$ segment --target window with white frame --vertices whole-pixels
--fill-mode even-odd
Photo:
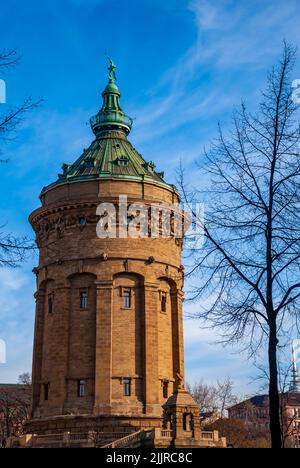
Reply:
[[[86,390],[86,381],[82,379],[81,379],[77,381],[77,395],[79,398],[83,398],[85,396]]]
[[[124,289],[123,292],[123,307],[126,308],[130,308],[131,306],[131,290],[129,289]]]
[[[88,308],[88,289],[81,289],[80,292],[80,309],[84,310]]]
[[[129,378],[124,378],[123,381],[123,386],[124,396],[131,396],[131,379]]]
[[[167,293],[165,291],[161,291],[161,312],[166,313],[167,311]]]

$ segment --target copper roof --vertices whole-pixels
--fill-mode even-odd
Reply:
[[[103,98],[103,104],[100,110],[91,120],[91,126],[96,138],[87,149],[85,149],[78,159],[72,164],[64,164],[62,168],[64,173],[58,175],[58,180],[43,189],[43,192],[54,186],[64,183],[84,179],[113,178],[134,179],[150,181],[167,186],[173,190],[176,190],[175,186],[167,184],[164,180],[164,173],[155,172],[155,165],[152,161],[146,162],[140,153],[135,149],[127,138],[132,126],[132,120],[124,114],[120,106],[119,100],[121,95],[115,83],[115,65],[110,60],[109,75],[109,83],[102,94]]]

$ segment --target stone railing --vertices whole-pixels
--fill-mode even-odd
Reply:
[[[222,437],[219,436],[219,432],[217,431],[202,431],[201,434],[201,440],[204,444],[208,444],[209,446],[226,447],[226,438]]]
[[[201,434],[201,438],[205,440],[214,440],[214,433],[213,431],[209,432],[211,431],[202,431]]]
[[[173,432],[172,430],[162,429],[161,432],[161,437],[164,438],[172,438],[173,436]]]
[[[67,433],[63,433],[65,434],[54,434],[36,435],[32,435],[31,442],[31,446],[34,447],[45,447],[49,446],[56,447],[61,447],[66,444],[67,446],[68,442],[69,434]]]
[[[90,123],[92,127],[93,128],[100,127],[104,125],[120,125],[124,124],[128,127],[131,128],[133,123],[133,120],[122,112],[120,111],[110,110],[106,113],[99,113],[90,119]]]
[[[143,430],[140,430],[136,432],[122,438],[114,441],[101,447],[102,448],[120,448],[129,447],[135,444],[140,442],[143,436],[144,432]]]
[[[120,433],[101,432],[91,431],[87,433],[72,433],[68,432],[57,434],[35,435],[37,434],[26,435],[19,438],[12,437],[8,439],[7,448],[18,447],[63,448],[76,447],[115,448],[125,448],[152,447],[154,442],[161,447],[169,447],[173,437],[173,431],[169,429],[154,428],[149,430],[140,430],[124,436],[124,432]],[[226,447],[226,439],[219,436],[218,431],[201,431],[200,436],[196,441],[198,440],[198,446],[203,447]]]

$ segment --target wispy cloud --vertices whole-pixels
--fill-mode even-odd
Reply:
[[[264,67],[277,55],[284,37],[297,43],[300,37],[297,18],[298,2],[294,0],[285,3],[266,0],[250,2],[241,2],[237,3],[230,0],[222,0],[216,3],[209,0],[192,0],[188,6],[194,12],[197,29],[197,40],[188,53],[186,59],[194,65],[200,64],[208,60],[213,60],[214,66],[229,67],[247,64],[259,67]]]
[[[189,7],[196,15],[197,23],[198,27],[202,30],[220,29],[220,28],[224,27],[224,21],[220,21],[220,16],[218,13],[218,9],[215,2],[213,3],[207,0],[194,0],[190,2]]]
[[[151,104],[135,110],[138,126],[145,128],[139,139],[150,137],[150,129],[147,133],[147,127],[154,128],[157,136],[162,135],[185,122],[203,118],[203,112],[206,108],[207,98],[210,114],[215,113],[216,119],[220,109],[220,103],[227,99],[228,107],[243,95],[248,95],[251,90],[246,88],[248,82],[243,83],[239,77],[240,69],[245,76],[246,69],[256,82],[256,89],[260,87],[268,68],[281,52],[283,38],[287,38],[297,44],[300,40],[297,12],[298,4],[292,0],[283,4],[269,1],[255,2],[255,6],[249,2],[235,2],[223,0],[216,3],[210,0],[192,0],[189,4],[189,9],[193,12],[195,20],[196,38],[194,42],[169,70],[167,70],[161,80],[151,92]],[[155,94],[161,94],[164,89],[163,97],[155,98]],[[210,89],[206,86],[208,73]],[[259,68],[262,74],[257,73]]]
[[[170,172],[179,166],[179,159],[183,159],[188,166],[203,153],[203,147],[208,144],[216,133],[217,121],[222,120],[229,125],[233,107],[245,99],[253,110],[256,106],[260,91],[265,85],[267,71],[280,56],[282,49],[282,41],[285,37],[296,45],[300,43],[300,34],[298,26],[298,2],[294,0],[285,3],[268,0],[238,3],[231,0],[221,0],[217,2],[210,0],[193,0],[188,3],[188,7],[194,16],[195,40],[188,48],[164,74],[159,82],[155,84],[150,92],[146,103],[133,102],[131,112],[136,118],[134,129],[134,142],[144,148],[146,153],[152,151],[151,158],[160,160],[162,166],[167,159]],[[185,142],[181,142],[181,133],[185,134]]]
[[[10,159],[10,163],[6,169],[6,177],[11,176],[22,180],[27,177],[31,178],[30,188],[35,183],[47,185],[55,179],[64,162],[73,162],[91,142],[92,134],[88,122],[93,112],[89,110],[78,109],[63,113],[45,109],[41,109],[25,121],[23,127],[20,131],[18,140],[6,150],[6,155]],[[27,141],[27,145],[21,143],[25,137]]]

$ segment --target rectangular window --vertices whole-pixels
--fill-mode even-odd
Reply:
[[[53,310],[53,296],[54,295],[50,294],[48,296],[48,313],[51,314],[52,314]]]
[[[77,385],[77,395],[79,398],[83,398],[85,395],[86,381],[84,380],[78,380]]]
[[[128,158],[125,156],[121,156],[118,160],[118,165],[121,166],[128,166],[128,162],[129,162]]]
[[[167,293],[165,292],[161,292],[161,312],[165,312],[164,313],[167,311]]]
[[[47,401],[48,401],[49,397],[49,388],[50,384],[49,383],[45,383],[44,386],[44,400]]]
[[[123,379],[124,396],[130,396],[131,394],[131,379],[125,378],[127,379]]]
[[[88,290],[86,289],[80,291],[80,309],[84,310],[88,308]]]
[[[163,398],[168,398],[168,386],[169,382],[168,381],[164,381],[163,384]]]
[[[131,291],[128,289],[123,291],[123,307],[126,308],[130,308],[131,306]]]

